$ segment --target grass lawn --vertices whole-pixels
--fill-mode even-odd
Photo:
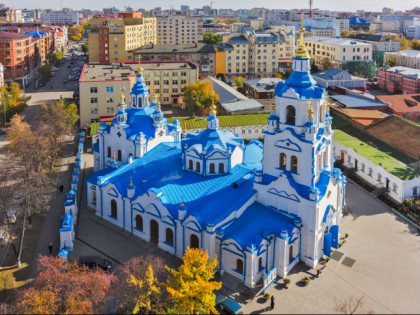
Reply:
[[[382,162],[382,167],[387,171],[403,180],[407,180],[412,179],[419,175],[416,171],[409,167],[407,165],[391,156],[378,150],[354,137],[351,136],[344,132],[340,130],[335,130],[334,140],[346,147],[350,147],[354,149],[354,151],[372,162],[378,165]]]

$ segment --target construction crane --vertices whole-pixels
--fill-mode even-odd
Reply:
[[[210,14],[213,14],[212,7],[213,3],[214,4],[216,3],[214,1],[210,1]]]
[[[311,18],[312,18],[312,8],[313,0],[309,0],[309,12],[308,17]]]

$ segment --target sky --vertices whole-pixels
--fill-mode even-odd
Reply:
[[[159,6],[167,10],[172,4],[175,9],[179,9],[181,4],[190,6],[190,8],[200,8],[205,5],[210,5],[210,0],[206,1],[192,0],[157,0],[153,1],[135,0],[87,0],[42,0],[38,2],[31,0],[1,0],[8,7],[14,7],[15,9],[30,8],[46,8],[59,9],[61,1],[63,7],[68,7],[77,10],[84,8],[101,10],[102,8],[115,6],[122,11],[125,6],[130,6],[134,9],[142,8],[149,9]],[[420,0],[323,0],[313,0],[313,8],[325,9],[335,11],[355,11],[361,9],[367,11],[381,11],[383,7],[389,7],[395,10],[408,10],[420,5]],[[218,0],[214,0],[213,4],[213,8],[250,9],[254,7],[263,7],[273,9],[291,9],[295,8],[300,9],[309,7],[309,0],[296,0],[292,1],[288,0],[226,0],[222,1]]]

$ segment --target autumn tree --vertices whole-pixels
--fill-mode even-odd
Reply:
[[[90,314],[97,313],[102,309],[108,298],[107,294],[115,277],[98,268],[92,270],[81,266],[76,263],[64,262],[57,257],[45,256],[41,256],[38,260],[38,274],[30,288],[23,290],[19,295],[19,299],[17,302],[17,309],[19,313],[24,314]]]
[[[147,298],[147,288],[150,286],[156,286],[156,289],[161,291],[156,296],[148,298],[148,303],[150,303],[150,307],[157,307],[161,309],[163,302],[161,302],[166,292],[157,284],[167,279],[167,273],[163,261],[160,257],[149,255],[141,256],[135,257],[124,263],[116,270],[115,274],[118,279],[118,283],[115,289],[116,300],[118,313],[131,313],[138,307],[145,313],[150,311],[148,308],[137,303],[141,297],[143,299]],[[148,272],[149,265],[153,267],[153,270]]]
[[[19,84],[17,82],[13,82],[8,84],[6,83],[0,87],[0,95],[1,105],[0,109],[2,113],[1,118],[1,122],[2,120],[4,126],[4,114],[3,116],[4,106],[6,109],[6,122],[10,120],[13,115],[20,113],[26,108],[27,102],[31,97],[24,97],[23,92],[20,88]]]
[[[59,63],[63,58],[63,54],[59,52],[55,52],[51,54],[51,59],[53,63],[53,64],[58,65]]]
[[[390,67],[394,67],[396,64],[395,58],[391,57],[388,61],[389,62],[387,62]]]
[[[243,81],[247,80],[243,77],[239,76],[237,77],[235,77],[233,81],[235,82],[236,86],[241,87],[243,87]]]
[[[333,68],[333,65],[330,59],[326,57],[322,59],[320,63],[321,67],[323,71],[329,70]]]
[[[42,79],[42,80],[46,80],[51,76],[52,68],[50,64],[46,64],[42,66],[41,65],[38,69],[38,72],[40,75]]]
[[[184,88],[184,101],[186,105],[187,110],[192,114],[196,114],[200,115],[203,109],[210,106],[213,102],[216,103],[219,101],[219,96],[214,93],[213,86],[212,82],[208,80],[204,81],[199,81],[195,83],[190,84],[186,84]]]
[[[167,267],[170,275],[167,281],[167,290],[170,300],[173,304],[172,309],[175,313],[190,314],[200,313],[199,314],[217,313],[215,307],[215,300],[216,296],[214,290],[220,289],[223,283],[212,281],[216,272],[215,268],[218,263],[216,257],[213,261],[209,262],[209,257],[207,252],[200,249],[193,249],[187,248],[183,259],[183,264],[176,270]]]

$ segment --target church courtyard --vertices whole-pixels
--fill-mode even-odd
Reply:
[[[336,254],[338,260],[331,259],[318,279],[316,275],[316,269],[310,270],[305,267],[297,266],[289,277],[292,281],[287,290],[281,285],[273,284],[267,292],[275,296],[275,309],[266,313],[335,313],[336,305],[351,297],[357,299],[363,296],[363,303],[358,312],[389,313],[409,313],[420,309],[420,301],[417,297],[420,290],[420,273],[414,272],[420,264],[420,240],[417,230],[401,219],[380,202],[350,181],[346,191],[347,202],[352,210],[352,214],[342,218],[340,235],[350,233],[346,243],[338,250],[343,256]],[[112,259],[115,264],[125,261],[132,257],[148,253],[164,256],[168,264],[177,264],[178,259],[106,222],[94,215],[92,211],[86,207],[85,183],[81,191],[82,199],[79,223],[72,255],[75,258],[82,255],[99,255]],[[270,305],[257,295],[253,301],[247,300],[237,292],[226,289],[243,307],[245,313],[262,313]],[[93,165],[92,156],[86,153],[84,159],[86,168],[83,173],[84,179],[88,177]],[[308,286],[301,286],[299,280],[306,275],[312,279]]]

